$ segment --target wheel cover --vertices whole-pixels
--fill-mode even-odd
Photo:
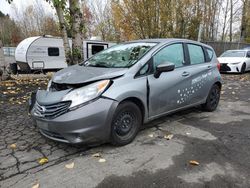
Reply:
[[[220,96],[220,92],[218,88],[214,88],[211,92],[210,99],[210,103],[212,108],[215,108],[218,104]]]
[[[118,116],[115,121],[114,124],[115,126],[114,127],[116,134],[120,136],[124,136],[130,133],[131,131],[134,127],[135,121],[135,117],[133,113],[126,111],[124,112],[123,112],[119,115]]]

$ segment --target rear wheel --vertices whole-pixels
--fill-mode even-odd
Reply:
[[[216,109],[219,103],[220,97],[220,87],[216,84],[214,84],[210,90],[210,91],[205,104],[202,105],[202,108],[206,111],[212,112],[213,111]]]
[[[244,62],[241,68],[241,73],[244,74],[246,69],[246,64]]]
[[[142,122],[142,115],[140,110],[138,106],[135,104],[131,102],[124,102],[119,105],[118,106],[116,111],[114,115],[111,127],[111,142],[113,145],[120,146],[125,145],[131,142],[136,136],[139,130],[140,126]]]
[[[10,72],[15,75],[17,74],[18,70],[17,63],[10,63],[9,67],[10,65]]]

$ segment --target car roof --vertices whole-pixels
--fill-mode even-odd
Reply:
[[[126,43],[141,42],[152,42],[166,44],[164,43],[175,42],[181,42],[192,43],[205,46],[209,48],[213,48],[212,47],[203,43],[197,41],[185,39],[179,38],[155,38],[151,39],[145,39],[135,40],[124,42]]]

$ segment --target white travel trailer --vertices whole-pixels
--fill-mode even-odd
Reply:
[[[20,42],[15,51],[15,63],[10,64],[11,71],[15,74],[18,69],[23,72],[27,73],[37,71],[43,71],[58,70],[67,67],[64,50],[62,38],[55,37],[49,36],[36,36],[27,38]],[[84,60],[88,59],[95,54],[115,44],[115,43],[106,42],[99,40],[83,40],[83,48]],[[72,42],[70,41],[70,47]]]

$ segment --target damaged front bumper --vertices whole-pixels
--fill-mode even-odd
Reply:
[[[241,71],[242,63],[234,64],[226,63],[222,63],[220,68],[220,72],[227,72],[236,73],[240,73]]]
[[[40,97],[43,95],[49,95],[45,91],[39,92],[39,90],[36,96],[36,101],[33,107],[30,112],[35,121],[38,128],[43,135],[49,138],[57,141],[75,144],[81,143],[88,144],[103,143],[109,141],[110,135],[110,127],[113,115],[118,104],[118,102],[114,100],[100,97],[86,104],[72,110],[69,109],[69,104],[60,101],[60,97],[53,101],[51,100],[44,100],[47,99],[53,99],[53,96],[48,97]],[[63,92],[58,96],[63,95]]]

